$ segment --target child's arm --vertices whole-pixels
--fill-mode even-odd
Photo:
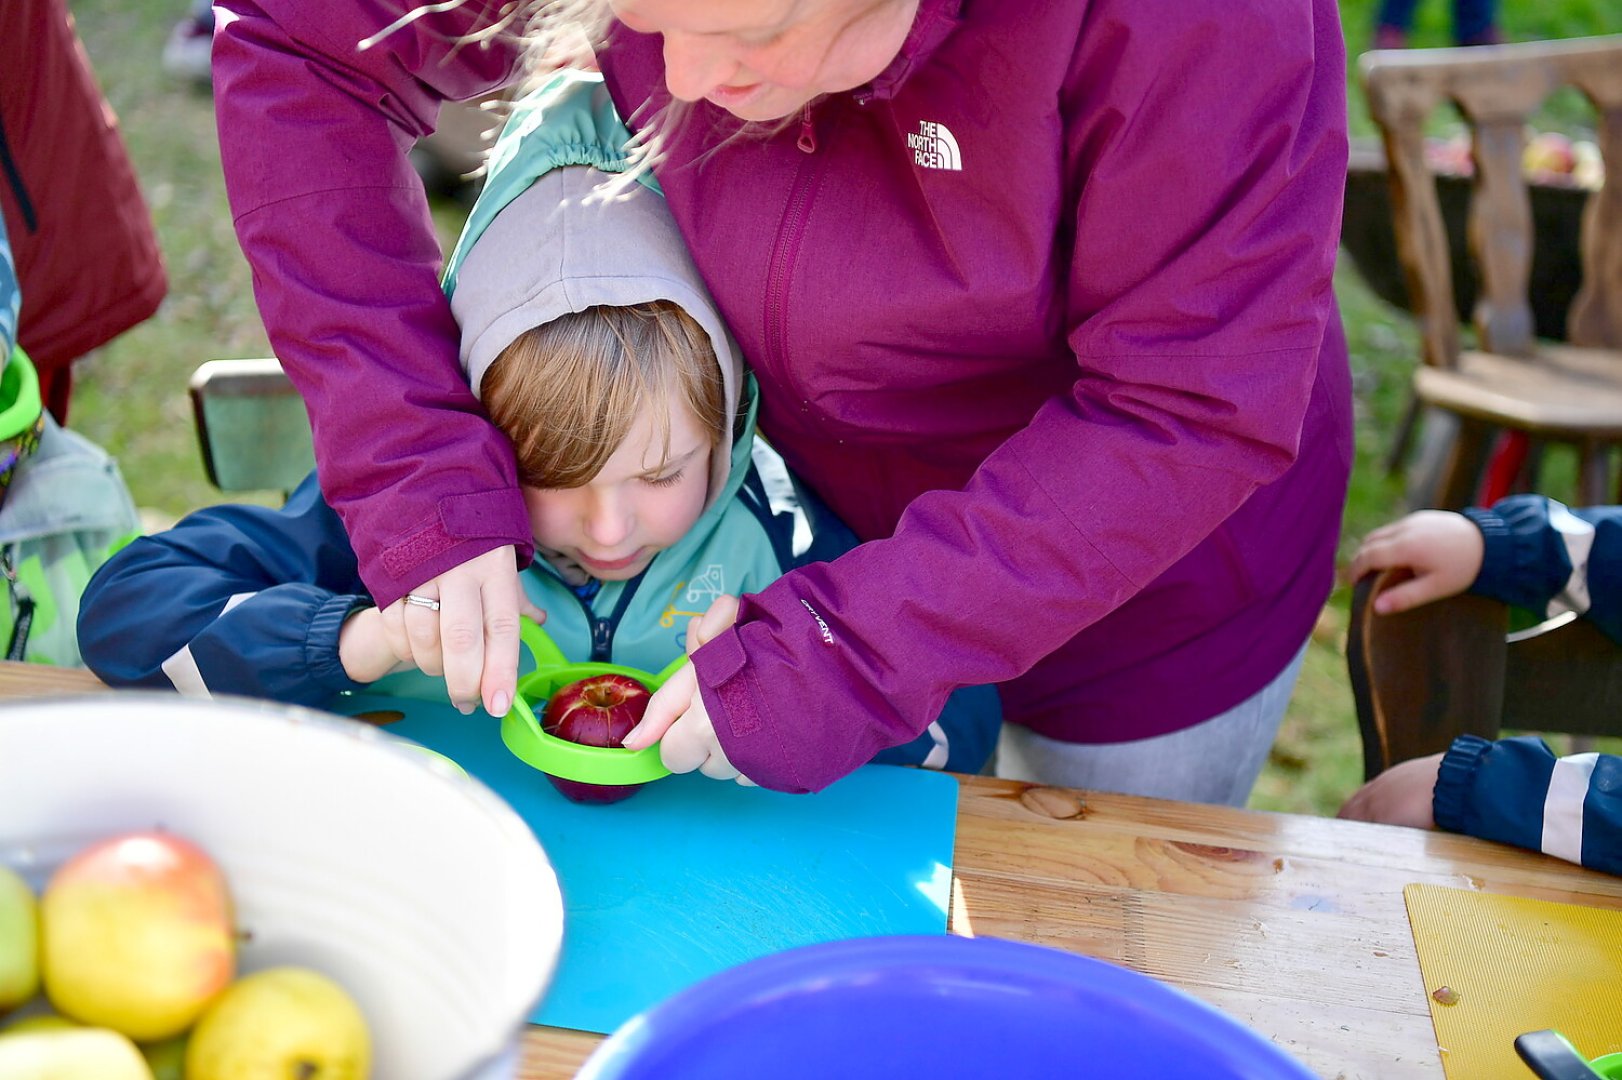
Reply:
[[[1491,742],[1475,736],[1458,737],[1441,762],[1433,798],[1434,817],[1439,828],[1542,851],[1607,873],[1622,874],[1622,757],[1590,753],[1559,758],[1539,739],[1530,735]]]
[[[1569,610],[1585,615],[1610,637],[1622,642],[1622,506],[1604,506],[1573,510],[1545,496],[1517,495],[1500,500],[1491,509],[1471,508],[1459,513],[1432,510],[1418,511],[1368,534],[1347,571],[1353,581],[1368,573],[1394,567],[1409,569],[1413,577],[1384,591],[1374,602],[1382,615],[1405,610],[1468,590],[1548,617]]]
[[[89,668],[110,685],[174,688],[184,693],[239,694],[304,704],[324,704],[335,692],[360,686],[346,674],[338,653],[339,632],[353,610],[370,604],[357,572],[354,553],[338,518],[322,499],[312,472],[280,510],[234,504],[193,513],[170,530],[136,540],[110,559],[94,576],[82,596],[78,628],[81,651]]]
[[[1570,610],[1587,617],[1611,638],[1622,642],[1622,506],[1601,506],[1573,510],[1554,500],[1535,495],[1515,495],[1499,501],[1489,510],[1471,508],[1464,513],[1477,527],[1485,539],[1484,562],[1470,590],[1549,617]]]
[[[1540,851],[1610,873],[1622,875],[1622,758],[1605,754],[1580,754],[1558,759],[1539,738],[1527,736],[1491,741],[1470,734],[1456,739],[1447,752],[1398,764],[1361,787],[1339,811],[1342,818],[1423,827],[1435,827]]]

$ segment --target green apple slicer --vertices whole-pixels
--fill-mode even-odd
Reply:
[[[544,709],[544,702],[559,690],[579,680],[610,673],[629,677],[655,691],[688,660],[680,655],[656,675],[630,666],[601,662],[571,662],[540,625],[525,617],[521,621],[520,638],[535,660],[536,670],[519,677],[513,706],[500,722],[503,742],[514,755],[536,769],[562,779],[601,785],[632,785],[654,781],[670,774],[661,761],[658,743],[636,751],[618,747],[585,746],[545,733],[535,713]]]

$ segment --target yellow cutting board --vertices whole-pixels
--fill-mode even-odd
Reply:
[[[1404,895],[1441,1056],[1449,1080],[1527,1080],[1532,1074],[1515,1053],[1513,1039],[1524,1032],[1551,1028],[1560,1031],[1587,1059],[1622,1050],[1622,911],[1497,895],[1416,883],[1405,886]]]

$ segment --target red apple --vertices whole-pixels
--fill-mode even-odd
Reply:
[[[40,904],[42,977],[51,1003],[59,1013],[92,1026],[110,1028],[137,1040],[163,1040],[186,1030],[235,976],[236,939],[231,898],[221,869],[204,849],[175,835],[150,831],[123,834],[89,845],[62,865],[46,884]]]
[[[1577,163],[1572,141],[1568,136],[1557,132],[1541,132],[1536,134],[1527,142],[1523,155],[1523,168],[1534,182],[1549,182],[1570,175]]]
[[[639,682],[627,676],[609,673],[577,681],[558,690],[547,703],[541,721],[543,730],[549,734],[583,745],[601,747],[617,747],[642,718],[651,696],[649,690]],[[628,798],[642,785],[602,785],[569,780],[547,774],[550,781],[566,798],[579,803],[612,803]]]

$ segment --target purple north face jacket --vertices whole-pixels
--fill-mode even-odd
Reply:
[[[731,118],[705,103],[688,112],[656,172],[695,260],[761,383],[763,433],[867,543],[834,562],[799,570],[744,601],[740,622],[694,657],[719,740],[738,769],[773,789],[814,791],[923,727],[955,686],[1000,682],[1008,718],[1062,740],[1111,743],[1174,731],[1234,706],[1273,679],[1305,641],[1328,593],[1351,454],[1347,357],[1331,288],[1346,158],[1344,49],[1333,0],[925,0],[898,58],[870,85],[819,100],[777,135],[735,137]],[[423,18],[360,53],[352,47],[396,18],[400,0],[225,0],[215,59],[223,155],[237,222],[273,342],[312,406],[324,489],[354,536],[364,578],[381,604],[483,549],[529,541],[506,443],[484,423],[457,370],[454,328],[437,286],[435,240],[403,150],[430,125],[439,98],[480,94],[512,73],[511,51],[453,45],[494,3]],[[600,61],[622,116],[663,100],[660,40],[616,28]]]

